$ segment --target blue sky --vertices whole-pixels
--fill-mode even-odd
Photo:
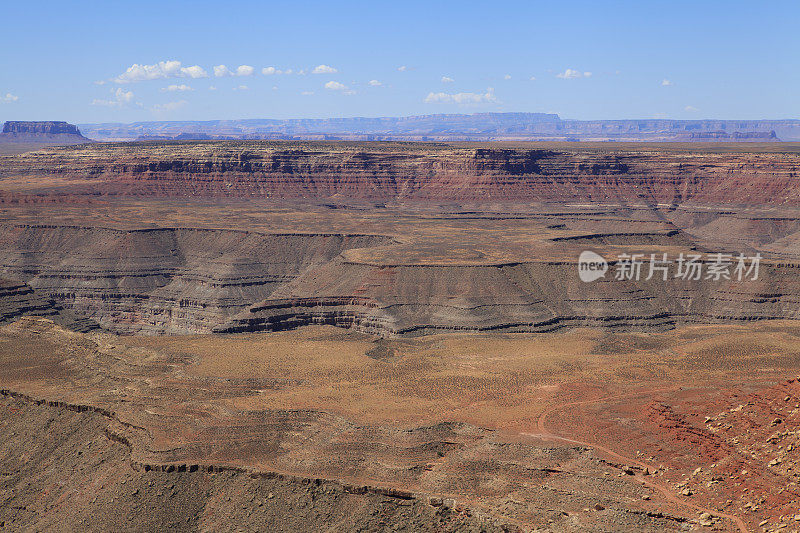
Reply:
[[[302,118],[487,112],[492,111],[555,112],[568,119],[642,118],[800,118],[800,1],[660,1],[390,2],[329,2],[171,1],[101,2],[85,1],[7,2],[0,6],[4,21],[0,54],[0,120],[67,120],[74,123],[259,118]]]

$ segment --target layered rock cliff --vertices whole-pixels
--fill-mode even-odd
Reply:
[[[61,121],[6,121],[0,136],[0,144],[18,143],[56,145],[65,145],[87,143],[91,140],[83,136],[77,126]]]
[[[66,226],[18,226],[4,226],[0,238],[0,272],[10,279],[24,281],[39,294],[80,315],[94,320],[105,328],[118,332],[171,333],[204,332],[263,298],[307,269],[331,260],[344,250],[388,242],[390,238],[369,235],[311,234],[279,234],[267,235],[243,231],[220,231],[176,228],[132,231]]]
[[[361,199],[380,200],[590,202],[626,204],[800,205],[800,156],[793,144],[787,149],[740,151],[713,149],[692,152],[673,146],[645,150],[638,146],[608,147],[512,148],[497,146],[407,144],[246,142],[190,142],[93,145],[25,155],[1,162],[0,180],[25,180],[28,193],[126,196],[249,197],[280,199]]]
[[[173,333],[275,330],[322,322],[384,334],[410,335],[445,330],[541,331],[571,325],[601,325],[628,328],[667,328],[677,324],[798,317],[800,162],[796,147],[688,149],[680,145],[611,147],[249,142],[90,145],[41,151],[0,160],[0,191],[5,219],[0,236],[0,276],[61,308],[116,332]],[[614,254],[702,250],[765,254],[762,277],[750,283],[673,280],[580,282],[576,268],[577,255],[586,248]],[[475,210],[442,207],[461,203],[475,205]],[[361,212],[365,200],[375,208]]]
[[[567,326],[596,326],[629,329],[663,329],[682,324],[735,322],[766,319],[800,318],[797,305],[800,294],[800,264],[770,264],[763,269],[759,280],[746,282],[728,281],[641,280],[619,281],[612,277],[592,284],[579,281],[576,263],[552,261],[510,264],[459,266],[429,265],[376,266],[335,261],[294,280],[289,286],[276,290],[269,299],[252,306],[215,330],[225,332],[289,329],[306,324],[328,324],[359,329],[380,334],[416,334],[458,330],[534,332],[549,331]]]
[[[611,277],[591,284],[580,281],[575,260],[553,257],[521,262],[457,261],[442,253],[439,261],[380,263],[358,259],[371,250],[390,250],[398,245],[388,236],[357,234],[265,234],[244,231],[171,228],[143,230],[117,230],[87,227],[6,225],[0,237],[0,276],[26,283],[7,284],[6,306],[17,317],[20,307],[41,314],[64,309],[118,333],[187,333],[280,330],[311,324],[330,324],[385,335],[409,335],[454,330],[547,331],[566,326],[602,326],[622,328],[664,329],[687,323],[707,323],[800,317],[800,262],[769,260],[762,267],[758,281],[666,280],[617,280]],[[606,246],[665,246],[643,235],[619,235],[616,239],[588,238],[565,244],[569,256],[588,244],[617,243]],[[39,295],[34,299],[28,286]]]
[[[81,135],[77,126],[61,121],[42,121],[38,122],[14,121],[7,121],[4,125],[2,133],[27,134],[48,134],[53,135],[60,134]]]

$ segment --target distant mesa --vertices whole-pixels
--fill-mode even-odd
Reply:
[[[32,122],[28,121],[8,121],[4,124],[3,133],[24,134],[66,134],[81,135],[77,126],[61,121]]]
[[[560,118],[557,114],[537,113],[477,113],[473,114],[443,114],[402,117],[362,117],[323,119],[261,119],[194,121],[159,121],[124,124],[116,123],[84,124],[80,127],[93,139],[100,141],[217,140],[273,140],[422,141],[574,141],[738,142],[800,141],[800,120],[679,120],[657,119],[625,120],[573,120]]]
[[[83,136],[77,126],[63,121],[6,121],[0,136],[0,143],[37,144],[60,145],[79,144],[93,141]]]

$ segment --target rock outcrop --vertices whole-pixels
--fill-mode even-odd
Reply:
[[[62,134],[81,135],[77,126],[61,121],[45,121],[37,122],[15,121],[7,121],[4,125],[2,133],[11,134],[21,134],[50,135]]]
[[[64,145],[85,143],[92,142],[87,138],[83,136],[77,126],[61,121],[8,121],[4,124],[0,139],[0,143],[28,143],[59,144]]]

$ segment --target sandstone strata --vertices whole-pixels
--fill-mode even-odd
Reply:
[[[87,138],[83,136],[77,126],[61,121],[46,121],[38,122],[16,121],[9,121],[4,124],[3,129],[0,133],[0,155],[7,152],[12,153],[38,148],[36,145],[71,145],[92,142]]]
[[[664,145],[632,146],[522,146],[374,143],[194,142],[92,145],[40,151],[1,160],[0,189],[8,207],[0,245],[0,275],[30,288],[60,306],[116,332],[174,333],[279,330],[310,324],[332,324],[387,335],[407,335],[456,330],[546,331],[570,325],[662,329],[682,324],[796,318],[800,304],[800,220],[798,216],[800,160],[796,148]],[[621,253],[729,252],[763,255],[764,262],[757,282],[605,279],[588,285],[577,278],[576,258],[587,247],[614,259]],[[124,223],[104,223],[129,212]]]
[[[82,135],[77,126],[61,121],[34,122],[14,121],[9,121],[4,124],[2,133],[7,134],[28,134],[51,135],[65,134],[70,135]]]
[[[583,202],[619,204],[800,205],[800,156],[794,151],[685,151],[666,146],[661,150],[592,148],[534,149],[467,146],[463,145],[251,142],[197,143],[170,143],[90,145],[44,153],[33,153],[1,161],[0,181],[24,182],[22,189],[39,194],[56,194],[209,197],[249,197],[279,199],[351,199],[483,202],[492,201]]]

